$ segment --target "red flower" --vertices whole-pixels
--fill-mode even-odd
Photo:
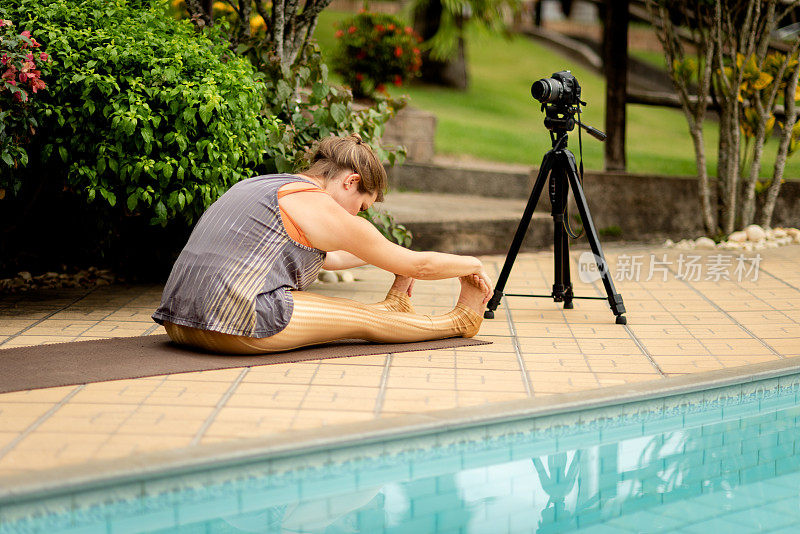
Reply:
[[[361,50],[356,54],[357,59],[362,60],[366,58],[367,56],[367,54],[365,50]]]
[[[335,34],[336,39],[337,38],[341,38],[344,34],[345,33],[341,30],[337,30]]]
[[[22,83],[26,82],[28,78],[28,74],[24,72],[21,72],[19,76],[19,81]]]
[[[376,88],[377,91],[381,93],[385,93],[386,92],[385,85],[383,84],[378,84]]]
[[[26,30],[22,32],[21,33],[20,35],[29,39],[30,39],[31,36],[30,31]]]
[[[400,58],[403,54],[403,51],[401,47],[397,46],[394,51],[395,58],[396,57]]]
[[[32,53],[28,53],[26,57],[27,60],[31,62],[35,61],[34,60],[34,57]]]
[[[395,75],[395,77],[393,81],[394,85],[399,86],[401,86],[403,82],[402,77],[399,75]]]
[[[39,56],[42,61],[48,61],[49,56],[48,55],[46,52],[41,52]]]
[[[33,93],[37,93],[39,89],[45,89],[46,85],[44,81],[40,79],[33,79],[31,83],[31,86]]]
[[[0,57],[0,64],[5,65],[6,65],[8,61],[8,57],[7,55],[3,55],[1,59]]]
[[[356,73],[356,80],[360,82],[361,80],[362,82],[364,77],[362,73]]]
[[[406,28],[405,26],[405,33],[409,35],[411,35],[413,33],[413,29],[412,28],[407,26]]]
[[[13,24],[10,20],[0,19],[0,27],[8,26],[12,26]]]
[[[31,46],[34,48],[37,48],[41,46],[35,39],[31,38],[32,44]]]
[[[391,23],[387,26],[387,27],[389,31],[391,31],[395,30],[395,25]]]
[[[354,26],[350,26],[348,29],[348,33],[351,34],[355,33],[357,30],[358,29]]]
[[[379,24],[375,26],[375,30],[380,33],[385,31],[385,27],[383,25]]]
[[[416,55],[420,54],[420,49],[415,47],[413,50],[413,54]]]

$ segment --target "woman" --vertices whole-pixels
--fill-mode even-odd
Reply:
[[[378,342],[408,342],[477,334],[482,318],[482,310],[491,293],[491,282],[478,258],[431,252],[413,252],[388,241],[366,220],[356,215],[382,199],[386,183],[386,172],[370,148],[357,134],[341,138],[327,138],[320,142],[309,167],[300,174],[260,176],[237,183],[203,214],[174,266],[153,319],[164,326],[172,341],[215,352],[238,354],[266,353],[353,337]],[[345,269],[370,264],[396,274],[395,281],[383,303],[369,305],[346,299],[323,296],[303,291],[315,280],[320,269]],[[414,279],[434,280],[459,276],[462,288],[457,305],[451,312],[437,317],[415,314],[409,300]]]

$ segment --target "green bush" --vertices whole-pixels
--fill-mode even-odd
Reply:
[[[354,95],[358,97],[370,96],[376,92],[384,92],[384,85],[390,83],[399,86],[411,78],[419,75],[422,61],[418,43],[422,40],[414,31],[393,15],[364,12],[337,23],[336,37],[338,41],[333,63],[335,69],[352,88]]]
[[[349,91],[329,83],[327,66],[323,62],[317,44],[310,45],[303,65],[290,71],[281,68],[279,62],[255,41],[240,45],[237,50],[251,61],[265,76],[265,104],[267,113],[276,117],[285,127],[271,133],[265,156],[264,172],[292,172],[300,166],[315,141],[331,135],[341,136],[356,132],[372,147],[379,159],[392,165],[402,163],[406,154],[406,147],[386,147],[380,144],[386,122],[407,103],[403,99],[397,100],[379,96],[371,106],[356,105]],[[390,215],[371,209],[359,214],[372,222],[386,238],[406,247],[410,246],[412,235],[404,226],[395,223]]]
[[[189,224],[232,184],[253,174],[252,169],[261,162],[268,136],[278,130],[277,120],[262,117],[263,85],[249,62],[230,53],[223,38],[199,36],[189,22],[172,19],[161,9],[140,1],[132,5],[123,0],[5,0],[3,9],[20,27],[36,29],[48,54],[54,59],[50,90],[36,106],[42,127],[38,139],[41,168],[55,171],[54,180],[63,180],[62,188],[90,202],[99,202],[112,221],[119,216],[138,216],[163,225],[170,219],[181,216]]]

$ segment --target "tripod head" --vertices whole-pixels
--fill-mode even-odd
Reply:
[[[579,118],[576,120],[575,115],[580,115],[580,105],[587,105],[583,102],[580,102],[574,106],[565,106],[554,104],[542,103],[542,109],[546,115],[544,121],[545,126],[553,135],[553,147],[555,148],[557,143],[561,143],[561,139],[567,137],[569,131],[572,131],[577,124],[593,137],[602,142],[607,139],[607,135],[603,132],[589,125],[583,123]]]
[[[554,72],[551,78],[544,78],[533,83],[531,87],[531,95],[542,104],[542,110],[546,114],[544,125],[551,133],[554,149],[562,143],[566,144],[567,132],[572,131],[576,123],[599,141],[603,141],[607,138],[606,134],[590,126],[583,124],[580,119],[580,106],[587,106],[586,102],[581,100],[581,88],[576,78],[568,71]],[[578,119],[574,118],[577,113]]]

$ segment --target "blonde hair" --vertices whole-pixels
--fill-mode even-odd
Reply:
[[[360,176],[358,190],[363,193],[377,193],[376,202],[383,201],[384,192],[387,187],[387,176],[384,168],[370,146],[366,144],[357,132],[344,137],[328,137],[320,141],[311,153],[308,164],[300,171],[307,175],[323,179],[326,183],[331,179],[345,171],[352,171]]]

